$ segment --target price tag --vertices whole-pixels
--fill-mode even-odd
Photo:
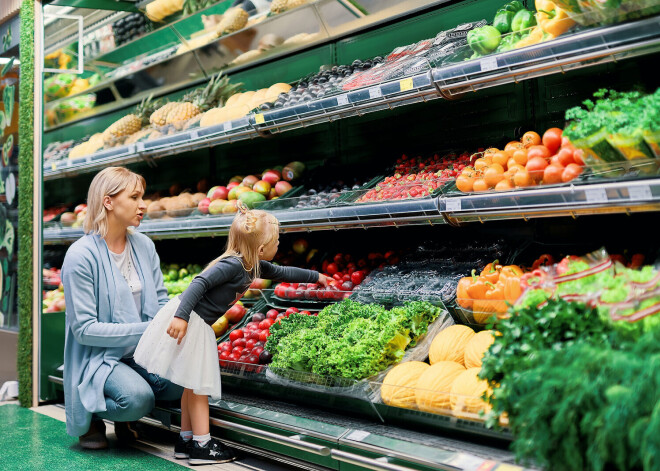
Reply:
[[[405,91],[412,90],[413,88],[413,78],[408,78],[400,81],[400,89],[401,91]]]
[[[190,134],[191,139],[194,140],[198,139],[199,138],[199,134],[197,130],[192,130]]]
[[[56,171],[57,169],[57,165],[54,163],[51,164],[51,169],[52,171]]]
[[[461,211],[462,207],[462,200],[458,198],[453,198],[451,199],[447,199],[445,205],[446,203],[446,211],[449,212],[454,212]]]
[[[652,193],[649,185],[643,185],[641,186],[637,186],[628,188],[629,198],[632,201],[637,201],[652,200]]]
[[[337,106],[344,106],[349,104],[348,96],[344,94],[342,95],[337,96]]]
[[[498,68],[497,58],[495,57],[489,57],[482,59],[480,62],[481,67],[481,71],[487,72]]]
[[[365,431],[357,430],[353,430],[346,438],[353,441],[357,441],[359,442],[363,440],[368,436],[370,435],[370,433]]]
[[[233,126],[231,121],[224,123],[224,131],[227,132],[231,131],[233,127]]]
[[[369,97],[372,99],[382,97],[382,91],[380,87],[378,86],[379,87],[375,87],[369,88],[368,93],[369,91]]]
[[[586,201],[592,203],[604,203],[608,201],[607,193],[604,188],[596,188],[594,189],[589,189],[585,190]]]
[[[518,466],[506,464],[507,463],[501,463],[496,469],[496,471],[523,471],[523,468]]]
[[[255,114],[255,120],[256,124],[263,124],[265,121],[263,114],[259,113],[257,114]]]

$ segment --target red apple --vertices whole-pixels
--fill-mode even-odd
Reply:
[[[247,175],[243,180],[241,184],[246,187],[252,189],[255,183],[257,183],[259,180],[256,176],[252,175]]]
[[[283,195],[292,189],[292,185],[289,183],[285,181],[280,181],[276,183],[275,188],[276,191],[278,196],[282,196]]]
[[[274,185],[279,181],[281,180],[281,175],[278,171],[274,170],[267,170],[262,176],[262,180]]]
[[[80,204],[75,207],[74,212],[76,215],[83,211],[83,210],[87,209],[87,205],[85,204]]]
[[[221,199],[227,200],[229,191],[227,187],[223,186],[215,186],[208,191],[207,197],[212,200]]]
[[[252,189],[256,192],[261,194],[265,196],[269,196],[271,189],[271,185],[270,183],[263,180],[259,180],[253,185]]]
[[[210,198],[205,198],[199,202],[198,206],[198,210],[203,214],[209,214],[209,206],[211,202]]]

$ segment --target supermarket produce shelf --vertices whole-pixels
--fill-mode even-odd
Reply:
[[[597,28],[527,47],[433,70],[434,83],[443,95],[449,97],[467,92],[519,81],[568,71],[653,53],[660,50],[660,15],[650,18],[617,25]]]
[[[446,214],[449,223],[458,223],[504,219],[525,219],[529,218],[589,215],[656,211],[660,211],[660,178],[637,180],[576,185],[572,184],[560,187],[536,188],[532,190],[515,190],[511,192],[474,194],[464,196],[440,198],[438,204],[440,211]]]

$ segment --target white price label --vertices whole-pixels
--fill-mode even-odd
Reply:
[[[233,127],[231,121],[224,123],[224,131],[227,132],[231,131]]]
[[[652,199],[652,193],[649,185],[643,185],[641,186],[637,186],[628,188],[629,199],[633,201],[643,201]]]
[[[359,442],[363,440],[368,436],[370,435],[370,433],[365,431],[357,430],[353,430],[346,438],[353,441],[357,441]]]
[[[446,211],[449,212],[454,212],[461,211],[462,207],[462,203],[461,199],[455,198],[451,199],[446,200]]]
[[[143,152],[145,150],[145,146],[144,143],[140,142],[136,144],[137,152]]]
[[[480,63],[481,67],[481,71],[487,72],[488,71],[494,70],[498,68],[498,64],[497,59],[496,57],[489,57],[482,59]]]
[[[375,87],[369,88],[368,93],[369,91],[369,97],[372,99],[382,97],[382,91],[380,87],[378,86],[379,87]]]
[[[341,95],[337,96],[337,105],[340,106],[348,105],[349,103],[348,96],[344,94],[345,95]]]
[[[197,130],[192,130],[190,134],[191,139],[194,140],[198,139],[199,138],[199,134]]]
[[[606,190],[603,188],[596,188],[594,189],[589,189],[585,190],[586,201],[592,203],[604,203],[608,201]]]

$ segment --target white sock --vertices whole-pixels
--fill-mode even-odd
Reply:
[[[202,447],[206,445],[211,439],[210,433],[207,434],[198,436],[199,435],[193,435],[193,440],[197,442]]]
[[[193,437],[193,432],[191,431],[182,431],[180,432],[180,436],[185,442],[190,441]]]

